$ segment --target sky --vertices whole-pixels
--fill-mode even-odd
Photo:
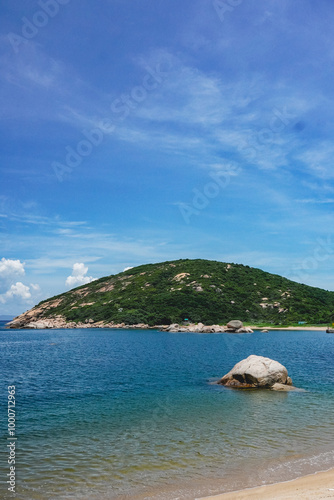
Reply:
[[[249,265],[313,286],[334,290],[334,168],[334,100],[333,70],[334,54],[334,6],[332,0],[182,0],[15,0],[4,0],[0,7],[0,141],[1,145],[0,170],[0,314],[18,315],[42,300],[98,278],[123,271],[127,267],[183,258],[201,258]]]

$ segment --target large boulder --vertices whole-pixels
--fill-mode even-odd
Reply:
[[[243,323],[239,320],[232,320],[227,323],[227,328],[233,330],[237,330],[243,327]]]
[[[276,361],[265,357],[254,355],[250,355],[249,357],[239,362],[223,377],[217,383],[228,387],[239,388],[270,388],[274,390],[282,390],[282,386],[292,386],[292,381],[288,374],[287,370],[283,365]]]

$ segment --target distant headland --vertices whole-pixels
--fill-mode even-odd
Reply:
[[[102,278],[41,302],[29,311],[22,314],[9,323],[9,328],[21,328],[128,327],[144,328],[176,324],[187,331],[187,325],[196,324],[223,326],[236,317],[248,325],[264,324],[278,327],[291,324],[301,324],[328,325],[334,310],[334,292],[297,283],[286,278],[244,265],[199,259],[183,259],[179,260],[139,266],[120,273]]]

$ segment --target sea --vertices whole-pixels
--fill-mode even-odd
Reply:
[[[25,500],[74,499],[86,500],[103,499],[123,500],[138,499],[178,500],[191,499],[286,480],[334,467],[334,336],[323,331],[256,331],[252,334],[202,334],[161,332],[157,330],[80,329],[66,330],[7,330],[3,325],[0,329],[1,437],[0,499],[12,498]],[[301,391],[277,392],[265,390],[234,390],[214,384],[238,362],[252,354],[270,357],[286,366],[294,384]],[[15,436],[8,436],[8,387],[15,387],[15,422],[10,418],[10,430],[15,425]],[[10,445],[15,456],[15,494],[8,491]]]

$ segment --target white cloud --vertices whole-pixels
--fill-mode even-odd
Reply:
[[[2,258],[0,262],[0,278],[9,278],[13,276],[19,275],[23,275],[25,274],[24,265],[20,260],[14,260]]]
[[[79,286],[93,281],[97,278],[90,277],[92,276],[87,276],[88,268],[84,263],[74,263],[72,271],[72,275],[68,276],[66,280],[65,285],[70,287]]]
[[[25,276],[25,263],[23,263],[19,260],[15,260],[3,258],[0,261],[0,304],[11,303],[12,308],[12,300],[15,303],[27,302],[30,304],[39,296],[40,288],[38,284],[30,284],[30,286],[26,285],[20,281],[16,281],[18,276]]]
[[[25,300],[29,300],[31,297],[30,288],[22,283],[23,282],[17,282],[16,284],[12,284],[8,291],[4,294],[0,295],[0,303],[4,303],[11,299],[15,298]]]
[[[127,271],[133,268],[133,266],[129,266],[131,267],[127,267],[123,269],[123,272]]]
[[[40,286],[37,284],[32,284],[31,282],[30,286],[33,291],[38,292],[40,291]]]

